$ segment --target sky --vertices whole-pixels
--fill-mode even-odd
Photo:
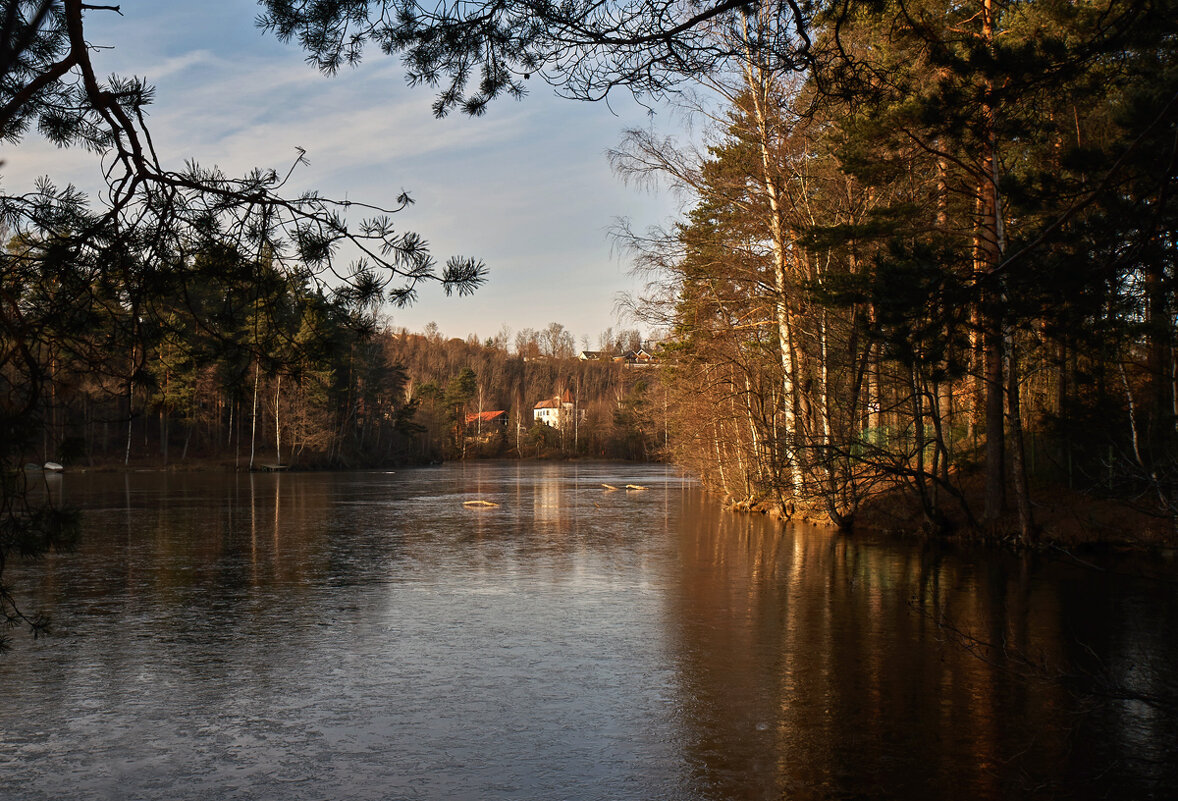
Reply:
[[[237,175],[257,166],[286,172],[301,147],[310,163],[295,172],[290,193],[314,188],[327,196],[391,207],[403,189],[416,203],[393,218],[397,228],[422,234],[440,265],[453,255],[481,258],[490,270],[488,283],[470,298],[446,297],[438,285],[423,286],[412,309],[390,309],[392,325],[419,332],[432,320],[446,336],[488,338],[506,325],[514,332],[558,322],[594,348],[603,329],[639,326],[615,313],[618,293],[637,292],[641,283],[608,235],[617,218],[627,218],[638,231],[669,220],[679,208],[671,195],[627,186],[611,172],[606,155],[627,128],[652,126],[667,133],[673,117],[665,109],[652,113],[621,92],[608,103],[586,103],[559,98],[541,81],[523,101],[500,98],[478,119],[455,113],[438,121],[429,108],[436,94],[428,87],[407,87],[399,61],[372,50],[360,67],[326,77],[309,64],[297,43],[284,44],[254,25],[259,8],[253,0],[119,0],[122,13],[87,11],[86,25],[97,73],[142,76],[157,89],[148,124],[165,166],[180,168],[187,158]],[[0,148],[5,190],[25,191],[37,176],[48,175],[59,185],[71,180],[84,190],[98,186],[99,159],[81,150],[60,150],[31,136],[19,145]]]

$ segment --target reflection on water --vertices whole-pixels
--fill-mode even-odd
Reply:
[[[696,727],[688,748],[700,785],[714,798],[1022,798],[1026,797],[1169,798],[1178,775],[1178,646],[1173,585],[1118,577],[1070,565],[981,553],[954,553],[893,543],[865,543],[820,530],[796,529],[782,538],[757,519],[721,514],[692,496],[680,536],[684,573],[669,617],[679,629],[686,717]]]
[[[13,577],[31,605],[53,612],[57,634],[45,641],[21,639],[0,664],[0,797],[565,799],[1167,797],[1178,776],[1178,717],[1175,713],[1178,606],[1172,584],[1125,578],[1126,564],[1078,565],[856,540],[805,527],[782,531],[762,518],[725,514],[673,471],[651,466],[483,464],[384,473],[255,475],[66,475],[54,491],[87,510],[82,549],[22,568]],[[606,492],[600,484],[646,484],[647,492]],[[498,507],[464,508],[472,498],[493,501]]]

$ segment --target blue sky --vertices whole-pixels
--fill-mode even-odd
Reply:
[[[521,103],[507,98],[494,102],[485,116],[474,120],[457,114],[437,121],[429,110],[435,94],[427,87],[407,88],[398,62],[373,50],[362,65],[327,78],[306,63],[297,44],[284,45],[253,24],[259,7],[251,0],[120,0],[123,16],[104,11],[87,12],[90,43],[107,48],[92,55],[97,72],[140,75],[158,89],[149,124],[162,159],[178,167],[188,158],[235,174],[256,166],[286,169],[302,146],[311,164],[297,171],[292,192],[313,187],[330,196],[387,205],[404,189],[417,203],[395,217],[398,227],[423,234],[440,263],[452,255],[474,256],[488,263],[491,280],[471,298],[448,298],[436,287],[426,287],[413,309],[391,311],[393,324],[418,331],[433,320],[447,336],[492,335],[505,323],[514,331],[559,322],[595,347],[598,331],[619,324],[614,312],[616,294],[638,288],[624,259],[614,253],[607,232],[616,217],[629,217],[638,229],[666,220],[676,209],[671,197],[629,188],[611,173],[605,155],[627,127],[648,127],[653,119],[627,95],[592,104],[559,99],[540,81]],[[30,137],[18,148],[4,147],[4,185],[9,192],[26,188],[38,174],[88,187],[98,179],[98,160],[83,151],[60,151]],[[652,122],[666,130],[670,116],[662,112]]]

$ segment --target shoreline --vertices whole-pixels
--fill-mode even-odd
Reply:
[[[1098,497],[1056,486],[1043,486],[1032,497],[1036,535],[1028,542],[1020,537],[1015,512],[1011,508],[998,521],[971,527],[958,508],[945,508],[941,528],[932,528],[925,519],[918,502],[900,490],[885,492],[865,502],[856,513],[850,526],[840,527],[826,513],[802,509],[789,513],[774,501],[755,502],[747,499],[722,498],[723,507],[732,513],[765,515],[783,524],[795,522],[843,531],[847,536],[879,536],[911,541],[980,545],[1017,551],[1034,552],[1056,548],[1119,549],[1143,552],[1178,552],[1178,533],[1171,518],[1136,507],[1118,499]],[[966,493],[967,502],[980,508],[980,494]]]

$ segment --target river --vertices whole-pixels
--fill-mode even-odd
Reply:
[[[1170,798],[1178,782],[1178,596],[1173,558],[1053,554],[1030,556],[841,536],[831,531],[727,513],[672,467],[621,464],[471,463],[391,472],[275,474],[68,474],[50,479],[53,494],[84,512],[79,550],[9,567],[8,578],[27,607],[52,614],[54,634],[35,641],[17,632],[0,663],[0,799],[559,799],[580,800]]]

